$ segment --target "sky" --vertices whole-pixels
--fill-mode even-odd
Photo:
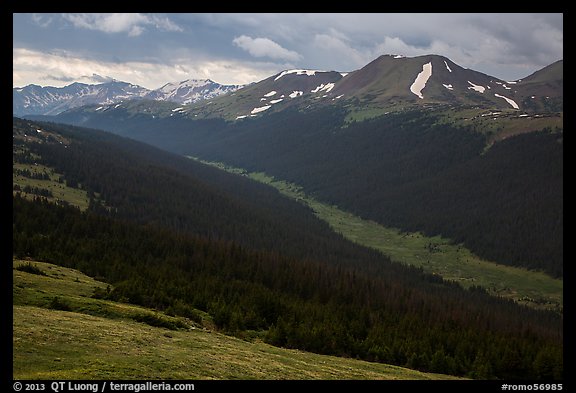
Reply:
[[[397,54],[410,57],[431,54],[446,56],[459,65],[508,81],[521,79],[550,64],[563,58],[563,14],[537,13],[336,13],[307,13],[245,14],[241,13],[97,14],[67,14],[25,13],[13,15],[13,87],[21,87],[31,84],[60,87],[75,82],[94,84],[116,79],[155,90],[167,83],[193,79],[209,79],[222,84],[246,84],[259,81],[287,69],[308,69],[347,72],[359,69],[383,54]]]

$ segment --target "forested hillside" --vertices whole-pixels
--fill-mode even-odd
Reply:
[[[349,211],[387,226],[434,235],[440,234],[464,245],[480,256],[499,263],[541,270],[555,277],[563,277],[563,133],[559,129],[545,128],[540,131],[517,135],[492,144],[492,137],[507,124],[502,118],[482,125],[479,131],[472,121],[449,122],[432,111],[401,111],[362,121],[345,122],[347,112],[342,108],[333,107],[307,112],[287,109],[260,119],[232,122],[217,119],[196,120],[168,118],[149,121],[145,115],[113,112],[87,118],[71,113],[60,116],[64,122],[80,121],[146,142],[174,152],[227,163],[253,171],[261,171],[304,187],[306,192]]]
[[[91,201],[86,211],[51,203],[39,195],[27,199],[16,189],[13,200],[13,253],[18,258],[29,257],[74,268],[115,285],[109,297],[194,318],[196,308],[210,314],[219,329],[239,336],[255,329],[268,343],[291,348],[407,366],[414,369],[480,378],[562,378],[563,368],[562,344],[563,340],[562,317],[554,313],[533,310],[489,296],[477,288],[468,291],[416,269],[392,263],[384,256],[351,243],[332,232],[306,208],[284,198],[270,188],[127,139],[97,131],[46,123],[31,123],[14,118],[14,162],[18,162],[24,150],[35,163],[58,171],[68,186],[84,190]],[[38,130],[40,137],[30,138],[25,133]],[[70,143],[58,143],[61,137]]]

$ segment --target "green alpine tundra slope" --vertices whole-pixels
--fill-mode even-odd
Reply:
[[[388,379],[421,380],[459,379],[448,375],[426,373],[395,366],[274,347],[255,338],[244,340],[219,333],[212,329],[211,320],[207,315],[199,322],[169,316],[164,313],[138,306],[99,299],[97,294],[111,290],[109,286],[75,270],[36,261],[13,260],[13,294],[14,298],[13,317],[13,379],[103,379],[118,380],[147,379],[270,379],[274,380],[297,379]]]

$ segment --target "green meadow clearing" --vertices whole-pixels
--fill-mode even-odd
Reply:
[[[13,185],[16,185],[23,189],[27,186],[51,192],[53,196],[46,199],[53,201],[59,200],[68,202],[70,204],[78,207],[82,210],[87,210],[89,203],[89,199],[86,191],[80,189],[67,186],[65,182],[59,182],[60,174],[56,172],[51,168],[38,164],[35,165],[31,164],[13,163]],[[47,174],[49,179],[35,179],[26,177],[18,174],[18,171],[23,171],[26,170],[33,174]],[[22,194],[29,199],[33,199],[34,195],[27,193]]]

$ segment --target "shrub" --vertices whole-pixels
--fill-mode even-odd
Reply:
[[[56,310],[65,311],[72,311],[72,308],[66,303],[62,300],[61,300],[59,296],[55,296],[50,302],[48,306],[48,308]]]
[[[15,268],[16,270],[25,272],[38,275],[47,276],[47,274],[39,268],[31,263],[29,262],[27,263],[19,266]]]
[[[137,314],[133,316],[134,321],[145,323],[151,326],[156,327],[166,328],[172,330],[184,329],[188,327],[183,321],[176,319],[171,319],[165,318],[159,315],[151,314]]]

